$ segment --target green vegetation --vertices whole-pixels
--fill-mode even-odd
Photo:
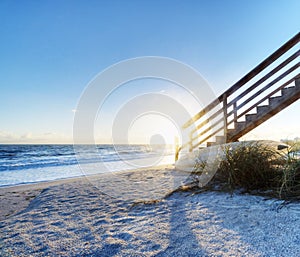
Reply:
[[[214,177],[203,189],[210,189],[224,191],[242,190],[244,192],[274,197],[287,200],[300,200],[300,160],[297,154],[299,144],[294,144],[291,148],[278,151],[277,149],[258,143],[252,143],[250,144],[241,144],[233,149],[228,145],[223,147],[224,155],[219,165],[218,170]],[[205,166],[204,162],[198,162],[193,173],[195,180],[201,174]]]
[[[298,142],[294,144],[290,144],[293,146],[289,149],[286,161],[283,166],[282,164],[281,171],[282,169],[280,188],[278,192],[280,198],[289,199],[296,199],[300,200],[300,158],[299,154],[300,146],[299,142]]]

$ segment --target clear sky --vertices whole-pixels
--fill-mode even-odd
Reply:
[[[104,69],[117,62],[130,58],[142,56],[160,56],[169,57],[185,63],[196,69],[208,82],[216,93],[220,94],[300,30],[300,0],[258,0],[240,1],[236,0],[178,1],[174,0],[155,1],[11,1],[1,0],[0,8],[0,143],[71,143],[74,111],[81,94],[88,82]],[[254,137],[266,137],[276,139],[300,136],[300,120],[292,117],[299,113],[300,104],[296,103],[275,117],[253,133]],[[100,135],[100,142],[109,142],[109,133]],[[141,86],[139,93],[147,92],[150,88]],[[122,101],[117,95],[111,104]],[[164,86],[157,86],[156,91],[164,90]],[[271,125],[273,133],[268,132]]]

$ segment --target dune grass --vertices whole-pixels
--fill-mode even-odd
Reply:
[[[215,189],[232,192],[236,190],[262,195],[274,197],[286,200],[300,200],[300,161],[295,152],[299,150],[298,145],[294,147],[280,151],[259,143],[254,143],[252,144],[242,144],[233,149],[229,146],[223,147],[224,155],[219,165],[218,170],[213,178],[206,186],[206,188]],[[201,162],[197,162],[193,174],[198,176],[202,173],[205,163]]]
[[[294,144],[289,151],[287,155],[286,163],[282,167],[281,171],[282,170],[280,187],[278,191],[278,194],[280,198],[289,199],[295,199],[300,200],[300,159],[298,155],[296,154],[298,153],[300,149],[300,145],[298,144]]]

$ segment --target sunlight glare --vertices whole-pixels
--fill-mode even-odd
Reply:
[[[135,144],[139,143],[148,144],[160,144],[165,143],[163,144],[173,145],[176,137],[181,141],[180,131],[179,130],[171,119],[161,114],[157,113],[148,113],[138,117],[131,125],[128,132],[128,139],[130,144]]]

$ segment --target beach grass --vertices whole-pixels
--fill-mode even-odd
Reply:
[[[278,150],[267,146],[258,142],[254,142],[251,144],[242,144],[233,149],[228,145],[223,147],[224,157],[221,161],[214,177],[206,186],[207,188],[233,192],[235,190],[239,190],[243,192],[251,193],[273,197],[285,200],[300,200],[300,160],[295,153],[299,150],[299,144],[295,144],[284,152]],[[196,163],[193,174],[197,176],[201,175],[206,164],[200,161]]]
[[[282,198],[292,199],[296,199],[300,200],[300,159],[298,158],[296,153],[298,153],[300,148],[300,144],[298,143],[294,143],[296,144],[293,144],[288,153],[285,165],[282,168],[282,174],[280,183],[280,187],[278,191],[279,197]]]

